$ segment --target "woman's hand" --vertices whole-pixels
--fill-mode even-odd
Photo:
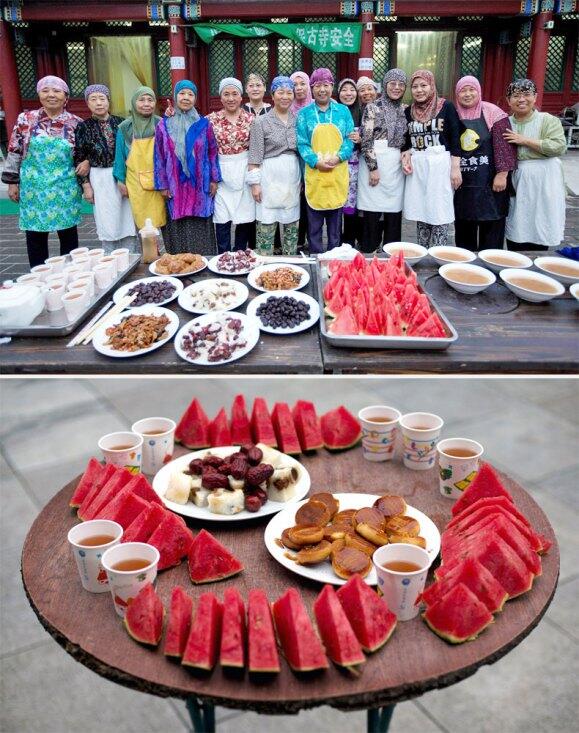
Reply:
[[[8,185],[8,193],[9,199],[15,203],[19,202],[20,195],[19,190],[20,189],[19,184],[12,183]]]
[[[167,189],[163,189],[158,192],[165,198],[168,199],[172,198],[171,192]]]
[[[83,193],[83,198],[89,203],[94,204],[94,191],[90,183],[87,182],[82,185]]]
[[[253,198],[256,203],[261,203],[262,201],[262,188],[260,184],[253,184],[252,186],[251,184],[251,189]]]
[[[325,161],[318,161],[318,162],[315,167],[320,171],[323,172],[329,172],[335,169],[335,164],[330,164],[329,162]]]
[[[119,181],[118,180],[117,185],[119,190],[122,196],[123,197],[128,198],[129,195],[128,190],[125,184]]]
[[[349,134],[348,137],[354,144],[359,144],[361,140],[361,138],[360,134],[358,130],[355,130]]]
[[[401,155],[401,163],[403,172],[406,176],[412,174],[413,170],[411,159],[411,151],[404,151]]]
[[[216,194],[218,187],[218,183],[214,181],[210,181],[210,187],[209,194],[211,198],[214,198]]]
[[[378,185],[380,181],[380,174],[378,170],[373,170],[375,171],[370,171],[369,176],[369,184],[372,188],[373,187]]]
[[[460,158],[452,155],[451,160],[451,171],[450,175],[451,185],[453,190],[457,190],[462,184],[462,176],[460,168]]]
[[[503,134],[503,138],[509,143],[524,146],[528,146],[529,139],[522,135],[516,132],[511,129],[507,129]]]
[[[88,160],[84,160],[76,166],[75,171],[76,175],[83,177],[89,176],[90,169],[90,165]]]
[[[492,190],[495,192],[501,192],[505,190],[507,185],[507,175],[508,175],[506,171],[502,172],[497,172],[494,178],[492,186]]]

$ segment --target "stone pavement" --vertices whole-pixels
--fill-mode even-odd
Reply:
[[[579,669],[577,606],[579,595],[579,507],[578,492],[579,389],[574,379],[453,379],[342,378],[332,381],[303,378],[280,381],[274,378],[222,380],[218,379],[5,379],[0,382],[2,499],[0,506],[1,595],[0,602],[0,730],[6,733],[156,733],[191,730],[183,701],[150,697],[106,681],[74,661],[45,632],[28,605],[21,584],[19,568],[23,542],[32,521],[54,493],[81,471],[102,433],[129,428],[133,421],[152,413],[177,418],[195,394],[211,416],[237,392],[243,392],[248,400],[260,393],[270,404],[281,397],[291,402],[299,397],[314,400],[321,411],[343,402],[354,411],[366,404],[394,404],[404,411],[427,410],[444,416],[446,436],[463,435],[480,440],[490,461],[519,480],[528,489],[547,514],[556,531],[562,555],[560,582],[553,602],[539,626],[512,653],[459,684],[401,704],[394,713],[391,733],[497,733],[546,733],[576,730]],[[219,708],[216,714],[220,733],[243,733],[311,731],[315,733],[337,733],[366,730],[364,712],[345,714],[324,706],[295,716],[269,717]]]

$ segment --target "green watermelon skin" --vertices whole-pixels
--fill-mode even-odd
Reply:
[[[130,482],[132,478],[132,474],[127,470],[123,468],[115,473],[87,508],[82,511],[79,508],[79,517],[84,521],[91,520],[99,517],[108,504],[116,499],[120,493]]]
[[[269,411],[265,399],[257,396],[254,400],[251,418],[251,427],[253,440],[254,444],[261,443],[274,448],[277,448],[277,440]]]
[[[182,586],[175,586],[172,590],[169,615],[169,620],[165,633],[164,654],[171,657],[182,658],[190,632],[193,609],[193,602]]]
[[[457,565],[442,579],[437,581],[424,590],[421,597],[423,602],[429,607],[440,600],[451,588],[459,583],[463,583],[468,589],[474,593],[478,600],[484,604],[490,613],[496,613],[502,610],[504,604],[508,599],[508,594],[502,586],[482,564],[473,558],[468,558]]]
[[[301,453],[301,447],[289,405],[283,402],[279,402],[274,405],[272,413],[272,421],[274,428],[279,449],[284,453],[288,455],[297,455]]]
[[[511,495],[502,485],[496,473],[488,463],[482,463],[478,473],[463,494],[455,503],[452,507],[452,513],[453,517],[461,513],[467,507],[482,498],[501,496],[514,503]]]
[[[329,450],[343,450],[351,448],[359,442],[362,436],[361,428],[355,417],[342,405],[337,408],[326,413],[320,418],[320,425],[325,448]]]
[[[89,492],[96,484],[97,481],[104,471],[104,467],[96,458],[91,457],[79,482],[77,485],[69,502],[70,508],[79,508],[82,502]]]
[[[249,591],[248,604],[248,649],[249,671],[256,673],[276,673],[280,671],[280,665],[270,607],[267,597],[264,591],[260,589],[253,589]]]
[[[354,667],[365,662],[365,656],[348,619],[340,603],[333,586],[325,585],[315,601],[313,607],[318,629],[329,658],[336,664],[343,667]]]
[[[184,520],[172,512],[166,510],[162,521],[151,535],[147,541],[147,543],[154,546],[158,549],[160,556],[158,567],[158,571],[180,564],[181,561],[188,553],[193,540],[192,532],[188,528]]]
[[[165,510],[159,504],[153,503],[139,514],[127,528],[123,534],[121,542],[147,542],[149,538],[161,522],[165,514]]]
[[[232,405],[230,427],[231,425],[231,444],[240,446],[248,444],[252,442],[251,426],[247,410],[245,398],[242,394],[237,394],[234,399]]]
[[[221,631],[223,608],[213,593],[207,592],[200,596],[188,639],[182,658],[183,665],[209,671],[214,667],[217,660]]]
[[[328,661],[322,645],[312,625],[300,594],[295,588],[290,588],[272,605],[272,613],[278,638],[286,658],[293,671],[304,672],[328,668]]]
[[[493,622],[493,616],[488,610],[485,605],[478,600],[475,594],[461,582],[454,586],[438,601],[427,609],[422,617],[433,632],[451,644],[457,644],[476,639],[479,634]]]
[[[117,467],[112,464],[105,464],[105,465],[101,474],[95,483],[86,494],[77,511],[78,518],[81,518],[85,511],[112,477],[117,473]]]
[[[124,620],[125,627],[132,638],[141,643],[152,646],[157,646],[161,639],[163,627],[164,609],[162,602],[156,593],[152,584],[147,584],[140,591],[127,608]]]
[[[209,425],[209,442],[211,447],[228,446],[232,444],[232,438],[225,409],[221,407],[221,409],[213,420]]]
[[[244,570],[243,564],[210,533],[203,528],[193,540],[188,553],[189,574],[193,583],[198,584],[219,581],[237,574]]]
[[[358,574],[353,574],[346,584],[338,588],[337,595],[339,600],[359,642],[365,652],[370,653],[374,652],[386,643],[396,627],[397,619],[394,613],[390,611],[386,603]]]
[[[220,662],[222,667],[245,668],[245,651],[247,640],[247,635],[245,607],[242,597],[236,588],[226,588],[223,597],[223,618],[220,651]]]
[[[140,497],[137,496],[130,491],[126,492],[122,489],[118,496],[103,509],[96,518],[103,519],[107,519],[118,522],[125,531],[137,517],[151,505]]]
[[[209,447],[209,420],[206,414],[198,400],[194,398],[181,418],[176,428],[175,437],[176,441],[191,449],[197,449]]]
[[[324,446],[320,423],[313,403],[305,400],[298,400],[294,406],[292,411],[292,415],[300,443],[303,452],[318,450]]]

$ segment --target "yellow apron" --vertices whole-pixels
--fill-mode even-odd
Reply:
[[[324,172],[306,165],[305,176],[305,193],[307,202],[312,209],[319,210],[329,210],[342,208],[347,200],[349,184],[349,174],[347,161],[342,161],[332,171]],[[330,115],[330,123],[317,123],[312,133],[311,146],[315,153],[325,155],[337,155],[343,141],[342,135],[337,126],[332,123]]]
[[[150,218],[155,227],[160,227],[166,225],[166,211],[165,200],[159,192],[154,190],[154,137],[149,138],[133,139],[126,162],[126,184],[129,194],[129,199],[133,215],[137,228],[140,229],[144,226],[146,218]]]

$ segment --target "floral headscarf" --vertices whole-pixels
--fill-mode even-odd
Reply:
[[[433,119],[440,111],[443,105],[446,100],[438,95],[434,76],[431,71],[425,69],[421,69],[414,72],[410,79],[410,87],[416,79],[421,79],[427,82],[432,88],[431,94],[424,101],[420,102],[412,101],[411,108],[411,115],[413,119],[419,122],[425,123]]]

